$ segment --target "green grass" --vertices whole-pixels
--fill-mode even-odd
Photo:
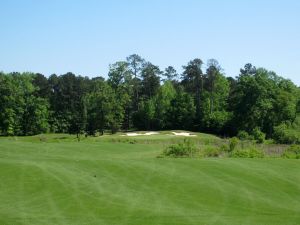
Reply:
[[[173,142],[171,137],[159,136],[128,138],[117,135],[95,138],[89,138],[77,143],[75,136],[63,135],[44,135],[42,140],[40,136],[21,138],[0,138],[0,225],[96,225],[100,224],[107,225],[135,225],[218,224],[266,224],[300,224],[300,161],[284,159],[231,159],[227,158],[213,159],[190,159],[156,158],[163,150],[165,142]],[[220,139],[207,135],[197,134],[196,140],[205,142]],[[127,143],[127,140],[136,140],[135,144]]]

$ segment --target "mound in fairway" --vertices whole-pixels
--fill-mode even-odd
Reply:
[[[17,140],[0,139],[0,225],[14,225],[46,225],[52,224],[63,225],[117,225],[126,224],[130,225],[189,224],[286,224],[300,224],[300,162],[296,160],[272,159],[181,159],[155,158],[163,149],[163,144],[144,144],[116,143],[105,141],[95,141],[47,143],[29,141],[25,138]]]

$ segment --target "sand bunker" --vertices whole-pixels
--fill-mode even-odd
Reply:
[[[160,133],[158,132],[148,132],[143,135],[155,135]]]
[[[146,133],[127,133],[124,135],[120,135],[123,136],[128,136],[132,137],[137,136],[147,136],[159,134],[159,132],[148,132]]]
[[[127,133],[123,135],[119,135],[122,136],[134,137],[139,136],[148,136],[160,134],[159,132],[151,132],[141,133],[137,133],[129,132],[131,133]],[[191,137],[195,137],[197,135],[190,134],[192,133],[184,132],[172,132],[172,135],[179,136]]]
[[[176,132],[172,132],[172,134],[174,134],[176,136],[183,136],[190,137],[194,137],[197,135],[190,134],[192,133],[182,132],[178,133]]]

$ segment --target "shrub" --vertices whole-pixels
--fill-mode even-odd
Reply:
[[[259,149],[255,148],[251,148],[250,150],[249,148],[249,158],[264,158],[265,155],[263,151]]]
[[[244,149],[234,150],[231,154],[230,156],[234,158],[263,158],[265,155],[263,151],[259,149],[253,148],[249,148],[251,149]]]
[[[237,135],[237,137],[241,140],[251,140],[254,138],[247,133],[249,132],[243,131],[239,131]]]
[[[208,147],[206,148],[205,148],[204,152],[204,156],[207,157],[219,157],[222,153],[223,151],[222,150],[217,148],[218,147]]]
[[[256,143],[264,143],[266,135],[258,128],[255,128],[253,131],[253,135],[254,139],[258,142]]]
[[[288,125],[287,125],[284,123],[274,128],[273,140],[274,139],[276,143],[281,144],[300,144],[300,137],[298,132],[294,130],[289,130]]]
[[[230,139],[229,144],[229,152],[230,152],[234,151],[239,142],[239,139],[235,137],[234,137]]]
[[[235,150],[233,151],[232,151],[230,156],[234,158],[248,158],[249,156],[249,155],[248,151],[242,150]]]
[[[284,151],[282,155],[283,158],[296,159],[300,159],[300,146],[298,145],[293,145],[291,146]]]
[[[228,145],[224,144],[220,146],[220,151],[223,152],[229,152],[230,150]]]
[[[166,156],[177,157],[193,157],[197,150],[193,143],[188,139],[184,139],[183,143],[175,144],[177,145],[172,145],[166,148],[163,154]]]

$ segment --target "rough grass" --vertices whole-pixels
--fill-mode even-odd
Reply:
[[[184,225],[193,224],[265,224],[300,224],[300,161],[296,160],[265,158],[267,159],[231,159],[227,158],[213,159],[191,159],[155,158],[163,149],[162,143],[171,141],[162,137],[151,137],[152,142],[146,143],[144,137],[131,138],[123,137],[129,140],[137,140],[135,144],[111,140],[120,138],[118,135],[84,139],[79,143],[74,136],[64,135],[46,135],[41,141],[38,136],[23,138],[0,138],[0,225],[47,225],[51,224],[64,225],[96,225],[100,224],[109,225],[139,225],[180,224]],[[198,134],[195,140],[202,141],[202,135]]]

